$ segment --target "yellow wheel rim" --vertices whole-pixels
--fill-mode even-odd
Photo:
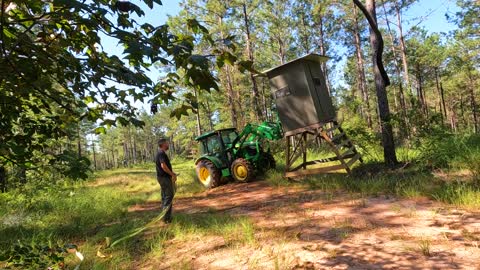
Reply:
[[[204,167],[202,167],[201,169],[200,167],[199,174],[199,178],[201,182],[205,184],[210,178],[210,173],[208,169]]]
[[[246,179],[248,175],[248,171],[247,167],[241,164],[238,164],[234,167],[233,172],[238,180],[244,180]]]

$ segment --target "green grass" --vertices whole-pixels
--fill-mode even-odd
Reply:
[[[430,240],[426,239],[422,239],[419,244],[419,251],[426,257],[430,257],[432,254],[431,248],[431,244]]]
[[[441,179],[430,172],[415,166],[406,169],[388,170],[381,165],[369,163],[355,168],[352,175],[348,175],[344,173],[335,173],[329,174],[308,176],[296,182],[289,181],[283,177],[283,173],[279,171],[271,171],[264,177],[269,184],[278,187],[288,187],[295,186],[315,190],[321,190],[328,193],[339,192],[348,192],[353,194],[357,194],[363,197],[368,196],[391,195],[403,198],[413,198],[426,197],[438,201],[461,207],[476,209],[480,208],[480,187],[474,180],[461,178],[454,181],[449,181]]]
[[[406,198],[426,197],[434,200],[461,207],[476,209],[480,208],[480,136],[472,134],[460,135],[445,134],[441,133],[422,138],[418,142],[418,146],[406,145],[401,145],[396,149],[398,158],[401,164],[398,168],[394,169],[387,168],[381,164],[383,151],[380,145],[371,143],[372,138],[367,134],[356,134],[357,147],[364,160],[364,164],[355,163],[352,176],[342,172],[329,174],[308,176],[298,182],[289,181],[282,177],[285,167],[282,153],[277,154],[278,170],[268,172],[264,178],[270,184],[277,187],[284,186],[296,186],[309,189],[320,190],[330,193],[341,191],[363,196],[374,196],[383,194]],[[330,150],[320,147],[318,151],[308,153],[308,160],[333,156]],[[434,173],[436,171],[441,171],[449,177],[442,178]],[[457,175],[461,171],[465,171],[469,176]],[[354,135],[358,129],[349,130]]]
[[[60,184],[45,185],[31,184],[8,193],[0,194],[0,250],[6,249],[18,240],[25,243],[77,243],[86,258],[81,269],[132,269],[134,261],[139,262],[157,260],[166,254],[166,245],[172,240],[183,243],[200,239],[221,238],[225,246],[234,248],[243,245],[258,245],[255,239],[256,229],[253,223],[246,217],[239,217],[208,211],[190,214],[176,213],[174,222],[168,227],[154,227],[110,249],[104,250],[105,238],[110,237],[115,239],[131,230],[145,225],[159,214],[159,210],[153,210],[138,212],[128,212],[129,207],[139,204],[157,204],[160,199],[160,188],[156,180],[153,164],[145,164],[131,168],[124,168],[96,173],[95,178],[84,182],[73,182],[65,181]],[[348,192],[359,198],[383,194],[406,198],[427,197],[434,200],[461,207],[478,209],[480,205],[480,189],[474,172],[478,153],[474,148],[462,156],[454,158],[445,169],[449,173],[462,169],[472,171],[472,177],[467,179],[454,175],[446,180],[438,177],[429,170],[420,162],[416,165],[390,170],[375,162],[379,154],[373,149],[369,155],[365,156],[366,164],[356,167],[352,176],[343,173],[309,176],[299,182],[288,181],[282,176],[285,167],[283,155],[277,154],[278,170],[270,171],[261,178],[271,185],[277,187],[296,187],[322,191],[333,198],[335,192]],[[195,173],[192,160],[175,159],[173,163],[174,170],[180,173],[176,198],[190,197],[205,190],[195,179]],[[399,156],[414,160],[420,157],[419,152],[401,148]],[[179,261],[175,267],[179,269],[191,269],[189,261]],[[99,248],[112,258],[102,258],[95,256]],[[75,259],[69,256],[67,262],[75,265]],[[326,153],[314,153],[318,157]],[[348,230],[343,236],[348,237]]]
[[[28,187],[0,195],[0,250],[7,249],[18,240],[24,243],[74,243],[79,246],[86,259],[82,264],[82,269],[130,269],[133,259],[162,255],[164,242],[173,239],[183,241],[209,235],[223,237],[227,245],[255,244],[253,224],[246,218],[238,218],[227,215],[209,212],[189,215],[183,214],[175,215],[175,222],[166,229],[151,229],[147,238],[143,239],[143,233],[104,252],[114,257],[108,259],[96,257],[97,250],[105,244],[105,237],[118,238],[133,229],[141,227],[159,215],[159,211],[145,211],[138,213],[128,211],[129,206],[150,202],[154,204],[160,200],[160,187],[156,180],[153,163],[132,168],[125,168],[100,172],[95,175],[95,179],[84,182],[65,182],[62,186]],[[173,160],[173,165],[176,172],[180,173],[176,198],[189,197],[205,189],[195,181],[192,160]],[[69,256],[67,262],[75,263],[73,256]]]

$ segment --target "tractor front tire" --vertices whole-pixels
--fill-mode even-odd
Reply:
[[[254,167],[250,162],[243,158],[236,158],[238,159],[234,160],[231,166],[232,177],[237,181],[242,182],[250,182],[254,177],[255,171]]]
[[[200,160],[196,165],[196,173],[198,178],[200,182],[204,187],[208,189],[216,187],[222,184],[222,177],[221,172],[211,161],[207,160]]]

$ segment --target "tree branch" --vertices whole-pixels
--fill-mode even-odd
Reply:
[[[387,73],[385,70],[383,63],[383,59],[382,59],[384,47],[384,43],[381,32],[378,28],[377,22],[375,20],[369,13],[363,4],[358,0],[353,0],[354,4],[360,9],[365,16],[366,18],[369,23],[371,29],[377,37],[378,41],[377,65],[385,82],[386,86],[389,86],[391,84]]]
[[[4,40],[3,32],[4,24],[4,16],[5,4],[4,0],[1,0],[0,13],[0,37],[1,45],[0,45],[2,50],[2,54],[5,58],[6,54],[6,51],[4,43],[5,43]]]

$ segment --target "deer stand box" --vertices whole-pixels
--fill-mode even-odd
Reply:
[[[327,57],[315,54],[305,56],[263,72],[268,77],[286,141],[286,167],[285,176],[290,178],[305,175],[323,173],[345,169],[349,173],[352,165],[357,161],[362,161],[360,155],[339,124],[336,120],[336,113],[327,89],[325,77],[320,65],[329,59]],[[308,160],[307,151],[325,145],[336,155],[327,159]]]

